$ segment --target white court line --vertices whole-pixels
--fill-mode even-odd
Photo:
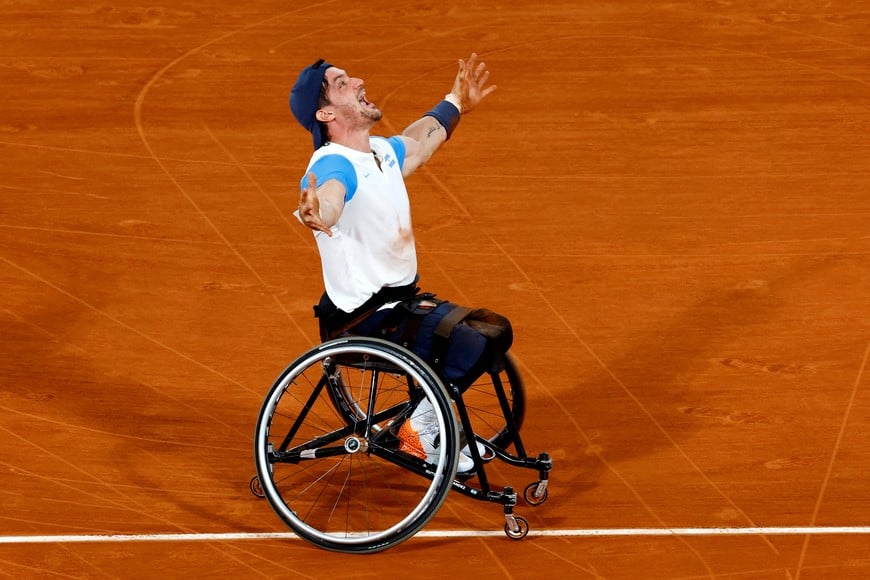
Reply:
[[[821,527],[817,526],[806,527],[756,527],[734,528],[630,528],[531,530],[527,536],[574,537],[720,536],[775,535],[863,535],[870,534],[870,526]],[[81,543],[144,542],[238,541],[245,540],[288,540],[299,539],[295,534],[288,532],[273,533],[152,534],[69,535],[19,536],[0,536],[0,544]],[[419,531],[414,537],[431,538],[505,536],[503,531],[442,530],[438,531]]]

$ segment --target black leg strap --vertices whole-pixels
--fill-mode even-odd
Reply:
[[[460,306],[454,306],[439,322],[435,328],[434,333],[431,359],[439,372],[442,370],[443,365],[447,352],[449,340],[454,328],[468,316],[473,310],[469,308]]]
[[[454,306],[439,322],[434,331],[435,335],[444,339],[449,339],[454,327],[467,317],[473,310],[469,308],[460,306]]]

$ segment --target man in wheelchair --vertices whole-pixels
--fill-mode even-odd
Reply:
[[[417,285],[417,260],[405,179],[421,166],[452,136],[462,116],[469,114],[496,86],[487,84],[489,72],[473,53],[467,61],[461,60],[450,93],[400,134],[388,138],[370,135],[371,129],[382,117],[382,111],[367,98],[364,80],[350,76],[346,71],[321,60],[302,70],[290,94],[290,107],[297,121],[312,134],[314,150],[302,181],[297,219],[313,230],[321,260],[325,292],[315,309],[323,341],[346,333],[382,337],[403,345],[428,362],[445,382],[465,389],[484,371],[496,364],[511,345],[512,334],[509,320],[488,310],[464,308],[421,292]],[[431,462],[438,453],[437,438],[431,435],[432,406],[426,401],[418,406],[399,431],[403,449]],[[474,465],[465,448],[460,455],[459,472],[469,471]]]

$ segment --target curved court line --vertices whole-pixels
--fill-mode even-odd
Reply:
[[[337,0],[329,1],[285,12],[242,27],[239,29],[228,32],[189,50],[177,57],[160,69],[147,81],[137,96],[134,106],[134,123],[141,140],[146,150],[176,189],[188,202],[200,217],[223,243],[247,269],[260,284],[267,286],[261,275],[228,238],[223,233],[175,177],[161,158],[155,152],[145,132],[142,115],[142,108],[148,94],[154,85],[170,70],[186,59],[210,46],[268,23],[285,18],[290,15],[302,12],[332,3]],[[304,331],[297,320],[274,295],[273,299],[281,312],[290,320],[303,337],[313,345],[310,335]]]
[[[254,267],[229,240],[178,181],[160,157],[155,152],[145,133],[142,117],[142,108],[146,97],[151,89],[163,75],[184,60],[207,47],[270,22],[286,18],[287,16],[329,4],[336,0],[328,1],[285,12],[276,16],[270,17],[219,36],[182,54],[168,63],[151,77],[137,96],[134,106],[134,123],[144,147],[179,193],[185,198],[214,233],[249,271],[262,286],[268,286]],[[295,319],[286,309],[276,295],[271,296],[278,307],[293,323],[306,339],[311,340]],[[242,564],[259,575],[265,575],[253,566],[232,555],[220,552]],[[306,576],[284,564],[280,564],[281,568],[289,572]],[[246,552],[247,557],[265,561],[265,559],[255,554]],[[185,355],[181,356],[205,368],[209,367]]]

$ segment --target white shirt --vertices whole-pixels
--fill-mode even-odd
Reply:
[[[330,236],[318,231],[314,233],[320,255],[326,292],[335,305],[346,312],[352,312],[383,287],[408,285],[414,282],[417,272],[417,259],[410,212],[410,205],[402,174],[405,150],[401,138],[370,137],[371,148],[380,160],[380,169],[372,153],[365,153],[332,143],[322,146],[314,152],[305,173],[314,172],[320,185],[329,179],[340,179],[347,188],[344,209]],[[308,181],[303,177],[303,188]]]

